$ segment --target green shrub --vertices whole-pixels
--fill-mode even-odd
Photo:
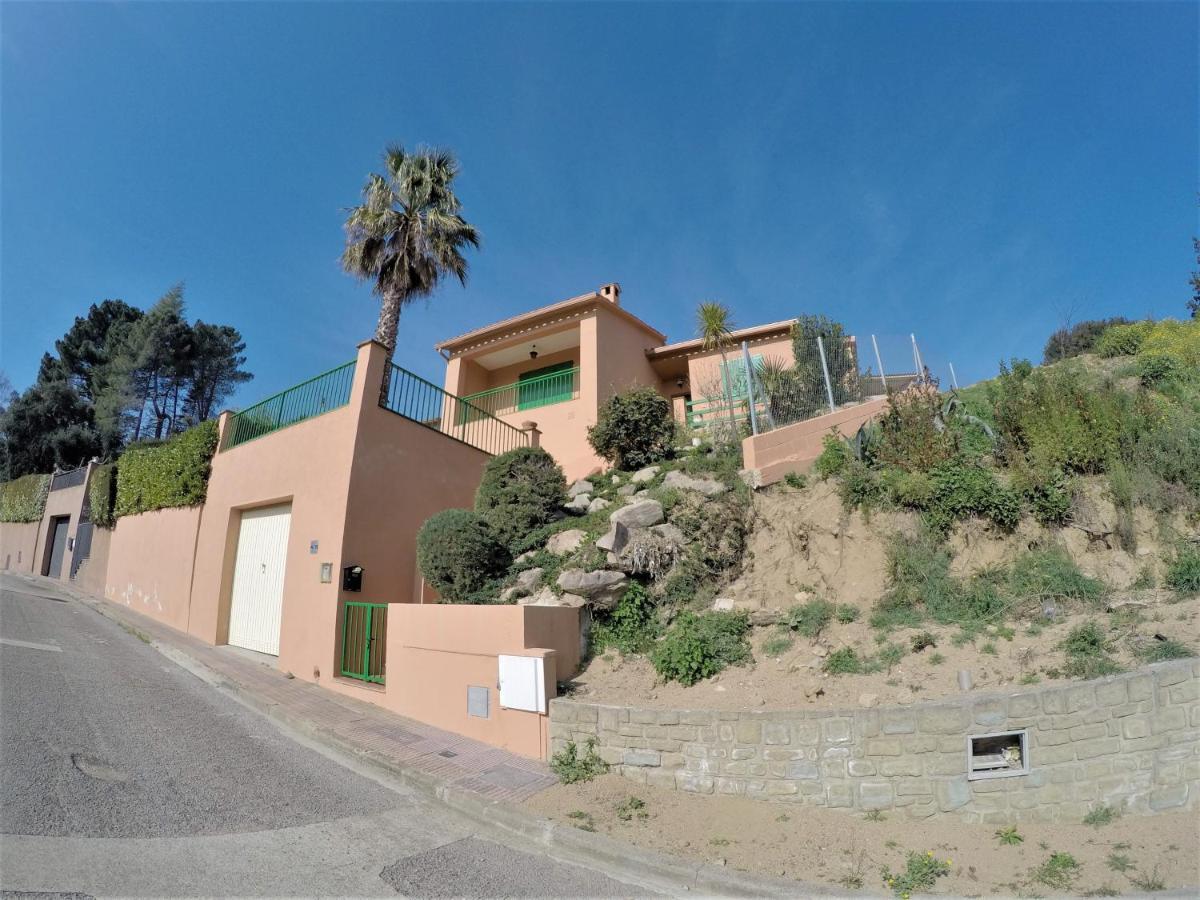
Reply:
[[[633,582],[622,596],[615,608],[608,612],[596,612],[591,635],[593,652],[598,653],[609,647],[615,647],[625,654],[644,653],[651,647],[659,633],[657,613],[649,592],[640,584]]]
[[[135,444],[126,449],[118,464],[115,515],[121,517],[164,508],[197,506],[205,501],[212,460],[218,441],[217,422],[211,419],[163,442],[148,444]]]
[[[1154,323],[1147,321],[1139,321],[1126,324],[1119,324],[1110,327],[1100,336],[1095,345],[1096,352],[1103,357],[1134,355],[1141,349],[1143,343],[1154,328]]]
[[[746,636],[750,626],[748,615],[744,611],[732,612],[713,612],[698,614],[684,611],[680,614],[662,639],[654,648],[651,659],[660,677],[689,685],[718,673],[728,666],[742,663],[750,659],[751,651]]]
[[[494,457],[486,464],[475,497],[475,510],[489,525],[496,536],[510,548],[532,531],[553,521],[566,499],[566,486],[562,469],[543,448],[519,447]]]
[[[845,508],[851,510],[858,508],[868,512],[879,505],[884,496],[884,490],[873,469],[853,458],[842,470],[839,486],[839,495]]]
[[[1148,387],[1158,387],[1182,375],[1184,371],[1183,365],[1175,358],[1164,353],[1139,354],[1135,367],[1135,371],[1142,384]]]
[[[1164,580],[1167,586],[1180,594],[1189,595],[1200,593],[1200,547],[1192,545],[1183,545],[1178,549],[1169,563]]]
[[[838,622],[842,624],[849,624],[857,620],[860,614],[860,608],[851,604],[839,604],[836,608],[835,615]]]
[[[1053,889],[1064,891],[1069,889],[1082,870],[1082,866],[1071,854],[1064,852],[1053,852],[1050,857],[1034,870],[1032,874],[1035,881]]]
[[[843,647],[834,651],[827,656],[823,664],[823,670],[830,675],[851,674],[857,674],[863,671],[863,661],[852,647]]]
[[[895,502],[899,505],[922,510],[928,507],[933,500],[936,492],[933,480],[927,472],[906,472],[892,469],[885,472],[882,479],[885,488]]]
[[[1070,479],[1061,471],[1050,467],[1024,466],[1014,470],[1013,488],[1022,496],[1029,507],[1035,520],[1045,527],[1060,527],[1066,525],[1071,519],[1073,492]]]
[[[924,631],[911,637],[910,642],[910,648],[913,653],[918,653],[928,648],[936,648],[937,644],[936,637],[930,632]]]
[[[787,486],[794,489],[802,489],[806,486],[807,482],[806,476],[800,473],[794,472],[787,472],[784,477],[784,481]]]
[[[651,387],[639,387],[611,397],[599,408],[596,425],[588,427],[588,440],[597,454],[624,470],[638,469],[667,459],[672,452],[675,429],[670,402]]]
[[[1173,360],[1177,371],[1194,371],[1200,368],[1200,320],[1192,320],[1185,322],[1169,319],[1154,323],[1139,347],[1139,364],[1142,357],[1167,358]]]
[[[924,531],[913,540],[902,534],[893,534],[887,549],[888,589],[877,605],[878,611],[892,617],[901,612],[912,613],[911,622],[919,621],[925,602],[929,598],[957,590],[949,572],[951,560],[950,553],[936,536]],[[883,620],[873,617],[872,625],[883,624]],[[893,617],[890,624],[896,621]]]
[[[809,600],[802,604],[794,605],[785,612],[781,621],[781,627],[798,632],[806,637],[816,638],[827,625],[832,621],[835,610],[834,604],[818,598]]]
[[[1110,824],[1119,816],[1119,809],[1102,804],[1091,809],[1083,818],[1082,824],[1097,828]]]
[[[823,447],[822,451],[813,464],[813,472],[822,479],[826,479],[842,473],[853,457],[846,442],[838,436],[834,431],[823,436]]]
[[[1060,645],[1068,659],[1063,670],[1065,676],[1082,679],[1091,679],[1120,672],[1120,666],[1109,656],[1110,644],[1100,626],[1095,622],[1089,621],[1073,628]]]
[[[1082,354],[1092,352],[1101,335],[1112,326],[1130,324],[1130,320],[1120,317],[1100,320],[1091,320],[1080,322],[1069,328],[1060,329],[1052,334],[1045,345],[1042,364],[1047,365]]]
[[[503,574],[511,562],[511,556],[483,518],[470,510],[450,509],[434,514],[422,526],[417,537],[417,559],[419,567],[426,580],[449,602],[467,602],[470,596]]]
[[[788,634],[785,633],[769,637],[763,644],[762,649],[763,654],[769,657],[778,657],[792,648],[794,644],[794,639]]]
[[[1009,578],[1010,589],[1017,600],[1035,599],[1039,601],[1050,600],[1075,601],[1093,607],[1104,598],[1105,588],[1101,581],[1084,575],[1066,552],[1060,548],[1054,547],[1026,552],[1014,561]]]
[[[993,473],[974,462],[961,457],[938,464],[930,473],[934,493],[924,509],[926,522],[935,532],[944,533],[956,522],[976,516],[989,519],[1002,531],[1012,531],[1020,521],[1021,503],[1016,491],[999,484]]]
[[[607,774],[609,767],[596,752],[596,738],[588,738],[585,753],[581,756],[574,741],[568,742],[563,749],[552,755],[550,762],[550,768],[563,784],[571,784],[592,781],[597,775]]]
[[[116,521],[115,508],[117,481],[117,463],[110,462],[93,468],[88,488],[90,519],[97,526],[109,528],[114,526]]]
[[[881,436],[878,456],[881,463],[907,471],[925,471],[955,456],[958,451],[955,432],[945,427],[942,417],[943,401],[936,385],[928,383],[913,386],[889,394],[887,409],[879,421]]]
[[[1078,365],[1070,363],[1035,371],[1025,362],[1014,362],[1011,369],[1002,366],[1000,376],[989,384],[989,395],[994,406],[999,440],[998,450],[1004,460],[1011,464],[1026,455],[1034,465],[1071,472],[1099,474],[1118,451],[1123,430],[1133,402],[1128,395],[1110,384],[1099,384]]]
[[[908,854],[905,869],[897,873],[892,873],[887,865],[882,868],[882,876],[884,884],[893,891],[896,897],[909,898],[913,892],[929,892],[934,888],[938,879],[949,874],[951,864],[949,860],[940,860],[931,852],[921,853],[913,851]]]
[[[746,548],[748,527],[747,516],[750,501],[748,491],[730,490],[711,499],[693,491],[683,491],[670,512],[669,521],[680,529],[686,537],[684,555],[675,568],[669,581],[678,576],[679,586],[703,597],[709,595],[722,575],[740,563]]]
[[[43,515],[52,476],[47,474],[30,474],[14,480],[0,484],[0,522],[24,523],[29,522],[40,522]]]

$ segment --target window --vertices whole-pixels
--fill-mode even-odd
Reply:
[[[523,373],[518,377],[517,394],[517,410],[525,410],[573,399],[574,387],[574,372],[575,365],[571,360]]]
[[[1026,730],[967,737],[967,771],[969,780],[1026,775],[1030,770],[1028,750],[1028,736]]]

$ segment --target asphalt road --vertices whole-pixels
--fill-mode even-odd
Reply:
[[[591,870],[551,859],[531,847],[511,847],[507,837],[483,833],[476,824],[416,794],[301,742],[180,668],[114,622],[52,588],[0,575],[0,888],[7,897],[29,892],[98,896],[637,896],[646,892]]]

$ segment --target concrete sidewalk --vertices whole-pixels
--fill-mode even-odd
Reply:
[[[308,739],[385,771],[390,777],[485,825],[514,835],[556,857],[605,872],[627,882],[639,883],[656,893],[740,897],[845,896],[852,893],[784,879],[754,876],[711,864],[667,856],[601,835],[557,824],[526,809],[520,802],[557,782],[546,765],[398,715],[286,675],[255,654],[224,646],[211,646],[113,602],[93,597],[61,582],[24,575],[15,576],[31,585],[52,585],[141,637],[166,657],[233,698]]]

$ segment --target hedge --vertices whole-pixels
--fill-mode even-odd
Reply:
[[[117,471],[115,515],[121,517],[164,508],[187,507],[202,504],[205,499],[212,457],[217,445],[218,433],[215,419],[200,424],[162,443],[129,447],[121,457]]]
[[[0,485],[0,522],[28,523],[41,521],[51,481],[51,474],[30,474]]]
[[[117,473],[116,463],[109,462],[93,469],[88,489],[88,496],[91,520],[97,526],[109,528],[113,527],[116,521],[115,508]]]

